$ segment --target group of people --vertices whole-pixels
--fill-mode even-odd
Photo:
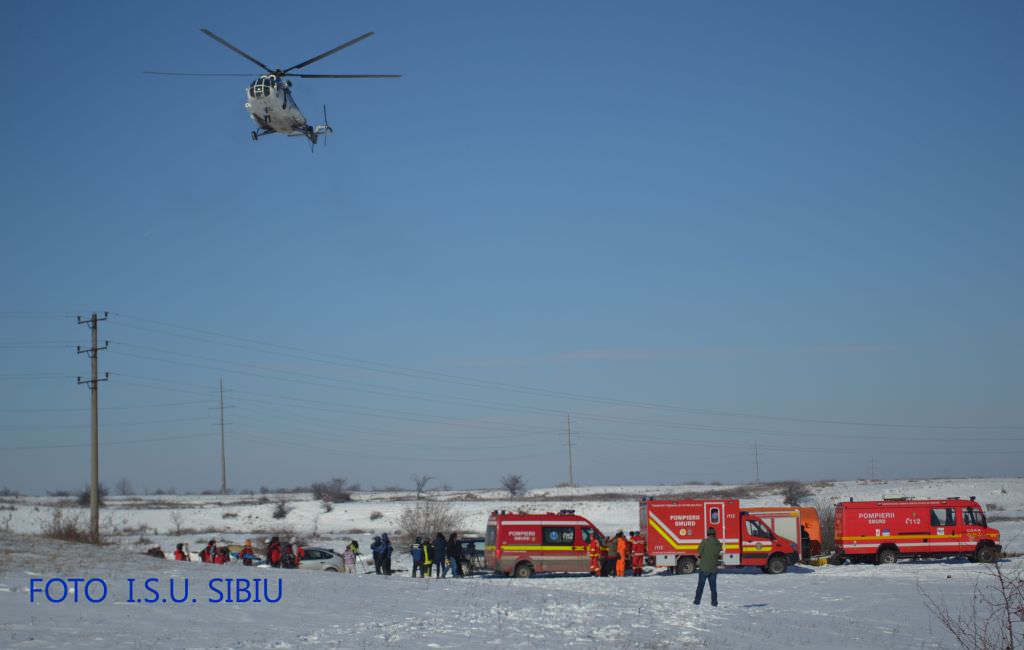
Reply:
[[[645,552],[645,540],[639,531],[630,531],[628,538],[621,529],[615,536],[607,540],[607,546],[603,546],[600,540],[596,536],[592,536],[587,548],[591,574],[595,576],[612,576],[625,577],[628,565],[632,576],[638,577],[643,575],[643,571]]]
[[[303,547],[293,538],[286,542],[282,542],[277,535],[265,540],[265,549],[263,557],[273,568],[299,568],[301,562],[305,555]],[[211,539],[198,555],[201,562],[205,563],[224,564],[232,561],[232,553],[227,545],[218,546],[215,539]],[[260,560],[255,552],[252,540],[248,539],[235,556],[246,566],[251,566]],[[191,561],[190,553],[186,544],[178,543],[174,552],[174,559],[180,561]],[[357,553],[359,545],[353,541],[350,547],[354,544]]]
[[[443,533],[438,532],[432,542],[428,537],[417,536],[410,546],[410,552],[412,560],[412,577],[430,577],[433,570],[437,578],[447,577],[449,569],[453,577],[463,577],[462,567],[463,553],[462,545],[459,540],[457,533],[453,532],[446,538]]]

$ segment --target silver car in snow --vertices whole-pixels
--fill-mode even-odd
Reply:
[[[304,549],[304,556],[299,565],[299,569],[306,569],[324,571],[339,572],[343,570],[343,558],[341,554],[334,550],[320,547],[309,547]]]

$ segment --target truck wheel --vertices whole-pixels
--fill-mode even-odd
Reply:
[[[534,574],[534,567],[528,562],[522,562],[517,564],[514,570],[514,577],[521,578],[531,578]]]
[[[677,561],[675,572],[677,575],[688,574],[692,574],[696,568],[696,561],[691,557],[680,557]]]
[[[768,560],[765,566],[765,572],[769,574],[776,575],[785,572],[787,565],[785,558],[780,555],[773,555]]]
[[[877,564],[891,564],[896,562],[898,555],[896,550],[887,548],[879,551],[877,555]]]
[[[978,548],[975,554],[975,559],[977,562],[990,563],[996,562],[998,558],[998,554],[992,546],[988,545],[985,545]]]

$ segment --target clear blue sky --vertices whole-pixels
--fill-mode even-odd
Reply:
[[[0,484],[30,492],[81,487],[88,477],[88,390],[74,382],[89,366],[73,347],[89,340],[74,316],[105,310],[101,423],[101,477],[108,486],[125,477],[138,489],[219,487],[218,380],[225,383],[230,487],[290,486],[340,475],[369,486],[409,485],[413,473],[456,487],[490,486],[514,472],[536,487],[567,481],[566,412],[572,417],[575,480],[583,484],[754,480],[754,442],[764,480],[916,476],[1019,475],[1024,462],[1024,261],[1024,39],[1024,4],[941,2],[719,2],[316,3],[281,17],[280,3],[19,3],[8,8],[0,32],[5,67],[0,342]],[[336,134],[312,155],[301,139],[250,140],[243,79],[143,76],[143,69],[256,73],[257,67],[198,32],[205,26],[272,66],[288,67],[371,29],[377,36],[307,68],[310,73],[401,73],[401,80],[295,80],[295,99],[312,119],[326,102]]]

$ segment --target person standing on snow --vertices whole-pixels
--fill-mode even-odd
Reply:
[[[590,561],[590,572],[596,577],[600,577],[601,573],[601,561],[602,549],[597,537],[593,532],[587,548]]]
[[[716,582],[718,567],[722,546],[716,536],[715,528],[707,528],[707,536],[698,546],[698,557],[699,581],[693,605],[700,605],[704,587],[706,582],[710,585],[712,606],[717,607],[718,603]]]
[[[414,542],[410,547],[410,553],[412,561],[411,577],[417,577],[417,571],[422,577],[423,575],[424,548],[421,537],[416,537]]]
[[[632,574],[638,577],[643,575],[643,570],[645,555],[645,540],[639,531],[634,531],[632,537],[631,544]]]
[[[428,536],[426,540],[422,545],[422,551],[423,557],[421,571],[421,577],[430,577],[433,560],[433,549]]]
[[[375,536],[373,541],[370,547],[374,566],[374,571],[376,575],[382,575],[382,559],[381,557],[383,544],[380,536]]]
[[[627,559],[629,556],[629,544],[621,530],[616,534],[616,548],[617,556],[615,574],[618,577],[624,577]]]
[[[382,559],[384,575],[391,575],[392,573],[391,558],[392,560],[393,547],[390,542],[388,535],[385,533],[381,535],[382,547],[382,551],[381,555]]]
[[[271,567],[276,568],[280,568],[281,564],[281,545],[277,536],[275,536],[266,541],[267,544],[265,556]]]
[[[462,558],[462,547],[456,532],[452,532],[448,538],[446,547],[448,559],[448,563],[451,569],[453,577],[462,577],[462,568],[461,564]]]
[[[438,532],[433,542],[432,555],[436,569],[436,578],[439,579],[447,575],[448,568],[446,563],[447,557],[447,542],[443,533]]]

